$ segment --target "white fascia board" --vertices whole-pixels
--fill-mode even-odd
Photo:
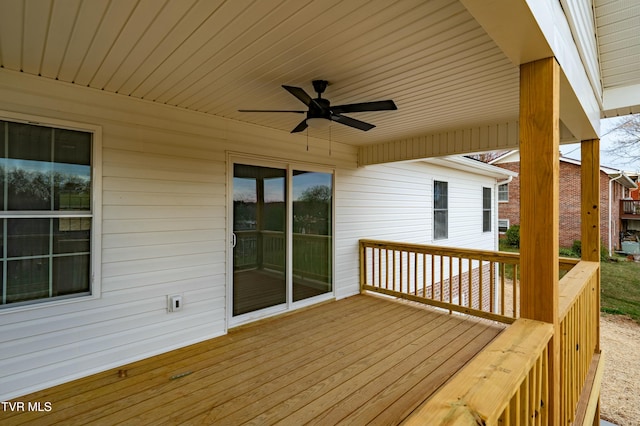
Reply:
[[[640,84],[627,86],[605,89],[603,97],[603,113],[605,117],[609,117],[628,114],[640,111]],[[622,113],[619,112],[623,109]]]
[[[492,160],[487,164],[493,165],[496,164],[506,163],[515,161],[519,161],[519,150],[511,150]],[[512,161],[508,159],[513,156],[517,156],[515,157],[517,158]]]
[[[561,119],[582,141],[600,134],[601,101],[595,91],[585,69],[568,22],[561,5],[558,0],[525,0],[538,25],[551,49],[561,68],[568,87],[561,88]],[[579,104],[592,128],[593,133],[589,135],[589,131],[580,120],[575,109]],[[572,94],[578,104],[572,105],[568,102]],[[572,108],[563,108],[563,104]],[[561,78],[561,87],[563,82]]]
[[[463,4],[512,62],[518,66],[522,64],[550,57],[556,58],[562,70],[561,87],[561,105],[560,118],[578,140],[586,140],[596,138],[600,132],[601,101],[596,95],[586,72],[559,0],[460,0]]]
[[[448,157],[432,158],[422,160],[428,163],[438,165],[449,168],[499,179],[505,179],[518,176],[518,173],[482,162],[468,158],[459,156],[446,156]]]

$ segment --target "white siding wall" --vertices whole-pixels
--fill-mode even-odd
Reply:
[[[101,92],[0,70],[0,110],[62,120],[102,126],[102,152],[98,155],[102,165],[102,297],[91,300],[75,300],[61,304],[42,304],[24,308],[0,309],[0,396],[3,400],[37,389],[222,334],[226,331],[226,193],[226,151],[355,168],[357,161],[356,148],[333,143],[330,156],[327,142],[310,139],[308,152],[306,137],[271,130]],[[183,294],[182,312],[166,313],[166,297],[171,294]]]
[[[492,248],[493,234],[482,234],[482,182],[493,180],[420,163],[406,163],[357,168],[357,149],[334,143],[329,154],[329,143],[310,138],[308,151],[306,137],[234,122],[8,71],[0,69],[0,110],[102,126],[102,152],[98,154],[102,167],[102,271],[100,298],[0,310],[0,399],[6,399],[225,333],[227,261],[226,156],[229,151],[292,161],[333,166],[336,171],[336,298],[358,293],[358,238],[371,238],[432,244],[432,179],[449,181],[450,207],[450,238],[437,244]],[[166,313],[166,295],[183,294],[183,311]]]
[[[486,233],[482,232],[482,187],[491,187],[495,198],[495,179],[420,162],[370,166],[353,170],[340,170],[336,177],[336,209],[338,213],[336,221],[337,254],[336,259],[336,279],[337,297],[344,297],[357,293],[359,283],[358,240],[362,238],[378,239],[392,241],[494,250],[496,242],[496,229]],[[433,180],[449,182],[449,239],[433,240]],[[492,228],[496,228],[495,215],[492,219]]]

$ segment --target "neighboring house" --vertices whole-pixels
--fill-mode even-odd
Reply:
[[[600,233],[603,246],[611,251],[620,249],[620,233],[623,229],[620,208],[622,200],[630,197],[630,192],[638,187],[631,178],[623,172],[608,167],[600,166]],[[560,199],[559,204],[559,243],[561,247],[572,247],[573,243],[581,239],[580,199],[581,195],[581,161],[561,156],[559,166],[560,179],[559,186]],[[518,177],[514,177],[511,182],[503,184],[499,189],[498,197],[499,203],[499,222],[500,232],[505,232],[510,226],[520,224],[520,182]],[[504,154],[489,163],[519,174],[520,168],[520,160],[519,151],[515,150]]]
[[[634,200],[640,200],[640,187],[630,191],[630,198]],[[629,174],[629,175],[638,186],[639,181],[640,183],[639,177],[640,175],[636,173],[637,174]]]
[[[577,405],[576,389],[583,389],[590,415],[597,411],[600,374],[585,376],[590,367],[601,369],[597,305],[599,262],[588,253],[569,273],[572,293],[558,283],[557,174],[553,168],[561,139],[581,142],[585,158],[598,146],[601,117],[626,114],[640,107],[637,91],[637,57],[618,45],[640,49],[640,42],[609,23],[609,14],[634,22],[618,2],[596,9],[590,1],[496,0],[489,9],[484,0],[318,1],[54,1],[0,1],[0,126],[1,202],[0,396],[3,400],[100,372],[123,384],[112,368],[222,336],[239,325],[365,292],[364,240],[465,247],[455,265],[451,256],[390,249],[386,254],[401,266],[383,277],[399,278],[400,285],[425,272],[427,258],[449,272],[474,269],[473,260],[497,274],[496,258],[518,270],[520,300],[513,291],[513,317],[453,305],[452,295],[438,307],[504,321],[505,333],[481,341],[481,364],[455,392],[471,389],[484,403],[497,405],[487,413],[430,383],[415,383],[447,399],[438,406],[469,410],[465,418],[499,418],[505,408],[524,421],[546,419],[551,424],[571,424]],[[515,174],[455,156],[521,147],[528,168],[518,179],[536,184],[523,189],[522,241],[532,241],[521,254],[496,254],[496,185]],[[157,379],[183,394],[166,402],[179,405],[164,421],[179,422],[193,407],[182,382]],[[311,90],[313,79],[327,79],[330,85],[322,95]],[[598,204],[591,192],[583,197],[582,214]],[[377,259],[378,275],[386,259],[375,245],[367,250]],[[417,398],[410,412],[437,414]],[[438,362],[471,354],[464,345]],[[339,310],[325,331],[341,323],[346,313]],[[585,169],[590,181],[597,180],[599,164]],[[366,331],[386,328],[375,322],[359,325]],[[598,239],[589,233],[582,246],[594,247]],[[75,412],[77,398],[69,398],[66,412]],[[216,384],[204,387],[203,392],[227,391]],[[117,407],[119,414],[136,416],[134,411]],[[331,407],[352,407],[331,399]],[[464,316],[446,315],[444,324]],[[595,35],[610,34],[604,44]],[[413,320],[396,322],[414,328]],[[359,387],[344,393],[359,396]],[[313,127],[319,119],[327,128]]]
[[[640,188],[636,187],[630,191],[629,197],[620,201],[621,233],[620,239],[621,241],[621,249],[623,253],[638,255],[640,251]],[[637,174],[629,174],[629,176],[638,186],[638,179],[639,175]]]

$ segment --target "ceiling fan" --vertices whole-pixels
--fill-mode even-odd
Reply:
[[[294,110],[239,110],[239,112],[281,112],[307,114],[307,117],[298,124],[290,133],[295,133],[303,131],[308,127],[326,127],[332,121],[358,129],[366,131],[376,127],[372,124],[352,118],[341,114],[348,113],[374,111],[397,110],[395,103],[391,100],[358,103],[345,105],[331,106],[330,101],[321,97],[329,83],[325,80],[315,80],[312,82],[314,89],[318,94],[318,98],[311,98],[302,88],[284,85],[282,87],[302,102],[308,107],[308,111]]]

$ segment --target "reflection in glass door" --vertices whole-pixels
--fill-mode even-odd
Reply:
[[[332,289],[332,174],[294,170],[292,179],[293,205],[293,236],[292,240],[293,274],[293,302],[333,291]]]
[[[287,299],[286,268],[286,170],[282,169],[239,164],[235,164],[233,182],[233,229],[235,241],[233,252],[233,316],[235,316],[286,303]]]

